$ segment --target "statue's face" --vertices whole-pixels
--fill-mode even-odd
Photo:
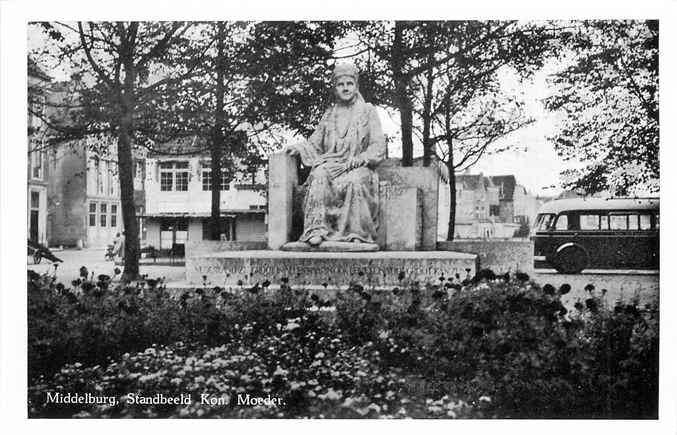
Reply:
[[[335,87],[335,91],[338,98],[343,102],[350,102],[355,95],[357,91],[357,85],[355,81],[352,77],[348,76],[342,76],[336,79]]]

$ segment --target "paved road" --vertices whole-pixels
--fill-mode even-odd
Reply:
[[[114,268],[117,267],[123,270],[123,266],[117,266],[111,261],[104,261],[105,249],[67,249],[62,251],[52,251],[55,255],[63,260],[59,265],[56,271],[58,281],[65,283],[69,283],[79,277],[79,268],[84,265],[90,272],[95,272],[95,276],[101,274],[114,275]],[[182,263],[174,266],[164,265],[140,264],[140,274],[147,274],[152,278],[166,277],[167,281],[181,281],[185,280],[185,270]],[[52,264],[48,260],[43,259],[40,264],[33,264],[32,258],[28,256],[28,263],[27,268],[42,274],[47,271],[51,273],[54,269]]]
[[[558,274],[555,270],[538,269],[532,278],[541,285],[550,284],[558,288],[566,282],[572,286],[571,292],[562,298],[568,305],[572,305],[579,298],[583,300],[590,296],[583,288],[590,283],[595,287],[595,294],[602,295],[602,288],[607,290],[605,298],[611,305],[620,298],[626,301],[638,295],[641,305],[649,303],[656,304],[659,299],[659,275],[657,271],[651,271],[589,270],[577,275]]]

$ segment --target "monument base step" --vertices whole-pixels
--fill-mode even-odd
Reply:
[[[262,250],[254,251],[229,251],[199,255],[186,258],[186,280],[188,284],[196,286],[244,287],[268,281],[274,286],[286,281],[291,286],[296,288],[319,289],[325,288],[342,289],[347,288],[351,282],[358,282],[366,288],[390,288],[404,285],[416,281],[423,285],[427,283],[439,283],[441,278],[448,279],[459,275],[460,279],[475,275],[478,265],[478,256],[473,254],[445,251],[391,251],[369,252],[297,252]]]

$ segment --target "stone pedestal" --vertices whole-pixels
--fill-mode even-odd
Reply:
[[[297,176],[296,159],[284,152],[273,153],[269,157],[268,221],[268,247],[271,249],[279,249],[281,246],[290,241],[290,234],[292,227],[292,214],[293,192],[294,186],[298,184]]]
[[[186,279],[191,285],[202,286],[204,276],[210,286],[216,286],[238,288],[241,281],[243,287],[249,286],[269,280],[273,284],[279,284],[283,278],[287,279],[290,285],[296,288],[320,289],[324,288],[339,289],[346,289],[351,281],[360,283],[366,288],[389,288],[406,285],[412,281],[417,281],[421,284],[430,283],[439,283],[440,277],[448,278],[458,274],[463,278],[475,275],[477,267],[477,255],[452,252],[421,251],[405,252],[400,251],[360,252],[291,252],[262,250],[258,251],[221,252],[186,258]],[[399,279],[402,272],[404,279]]]
[[[385,245],[387,250],[400,251],[411,251],[420,250],[422,239],[422,196],[419,188],[387,185],[386,189],[380,193],[384,198],[384,206],[381,210],[384,215],[381,220],[385,233]]]
[[[434,167],[401,167],[397,161],[387,160],[376,168],[381,183],[386,183],[393,188],[417,188],[420,192],[422,206],[420,247],[416,249],[426,250],[436,250],[438,223],[438,206],[440,175]],[[414,225],[416,222],[407,222],[405,218],[401,218],[402,224]],[[396,213],[393,219],[398,218]]]

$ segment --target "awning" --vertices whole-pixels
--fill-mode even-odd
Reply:
[[[142,215],[137,215],[137,217],[149,218],[159,217],[192,218],[207,218],[211,216],[211,213],[207,212],[160,212],[156,213],[146,213]],[[265,214],[266,210],[260,209],[243,209],[239,210],[221,210],[221,217],[236,217],[237,215],[248,214]]]

